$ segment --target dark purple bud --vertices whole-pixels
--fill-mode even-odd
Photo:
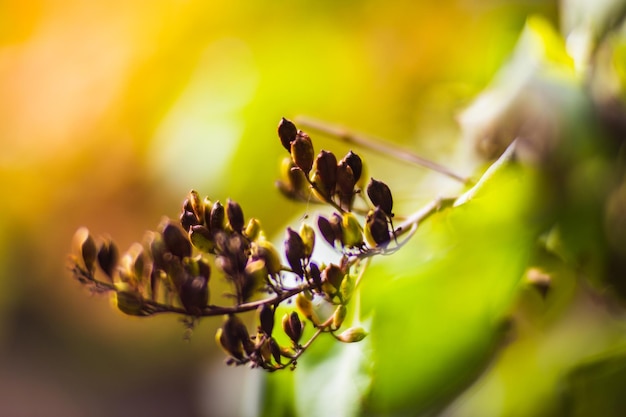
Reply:
[[[362,172],[362,162],[361,158],[350,150],[347,155],[342,159],[352,170],[355,183],[359,182]]]
[[[168,251],[174,255],[181,259],[191,256],[192,251],[192,247],[187,235],[183,231],[180,227],[168,220],[163,228],[162,234],[163,236],[163,240]]]
[[[315,161],[316,175],[320,179],[322,191],[326,196],[330,197],[334,192],[337,179],[337,160],[334,153],[322,150],[318,155]]]
[[[298,233],[289,227],[286,233],[286,237],[284,243],[286,257],[294,273],[301,277],[303,276],[304,272],[302,265],[302,261],[305,256],[305,248],[302,239]]]
[[[179,294],[181,302],[188,313],[192,315],[199,316],[204,308],[207,306],[209,294],[208,285],[208,280],[202,276],[191,277],[189,276],[181,285]]]
[[[111,278],[119,260],[119,252],[116,244],[111,240],[107,238],[99,249],[97,254],[97,258],[98,264],[108,277]]]
[[[388,186],[384,183],[373,178],[371,178],[366,190],[367,194],[371,201],[374,206],[380,207],[383,212],[389,217],[393,217],[392,209],[393,207],[393,201],[391,192]]]
[[[238,203],[230,199],[227,199],[226,214],[229,223],[232,229],[236,232],[241,233],[243,229],[244,225],[244,217],[242,209]]]
[[[378,205],[376,208],[367,215],[366,222],[366,234],[368,234],[377,246],[383,245],[389,242],[391,238],[389,231],[387,217],[386,215]]]
[[[303,325],[297,313],[294,311],[290,314],[286,313],[282,320],[282,326],[285,333],[293,342],[293,343],[297,345],[302,335],[303,329]]]
[[[315,156],[312,142],[309,136],[305,132],[299,131],[295,138],[291,143],[291,148],[290,148],[292,159],[296,166],[302,170],[307,176],[312,168]]]
[[[260,306],[258,310],[259,312],[260,328],[266,335],[271,336],[273,330],[275,318],[274,315],[274,310],[269,304],[265,304]]]
[[[310,263],[309,264],[309,276],[311,279],[313,283],[317,288],[319,290],[321,290],[322,281],[321,277],[321,273],[317,264],[313,262],[312,262]]]
[[[354,187],[356,183],[354,175],[352,168],[348,165],[346,161],[342,160],[337,167],[337,186],[340,199],[342,207],[349,209],[351,207],[354,194]]]
[[[292,122],[287,119],[283,117],[279,123],[278,128],[278,135],[284,148],[289,152],[291,151],[291,144],[295,139],[298,131],[296,127]]]
[[[331,284],[335,289],[339,289],[344,276],[345,275],[342,269],[338,266],[334,264],[329,264],[322,272],[322,280]]]
[[[213,205],[211,211],[209,228],[212,234],[215,234],[219,232],[224,230],[225,214],[225,210],[223,205],[217,200]]]

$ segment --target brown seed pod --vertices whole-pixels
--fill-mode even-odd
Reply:
[[[342,207],[349,209],[352,205],[352,201],[354,196],[354,189],[356,182],[353,171],[346,161],[343,160],[339,162],[337,169],[337,189],[340,199]]]
[[[334,153],[322,150],[315,159],[315,176],[320,180],[316,184],[320,192],[325,196],[329,198],[334,194],[334,192],[337,180],[337,160]]]
[[[169,220],[167,220],[162,231],[163,240],[168,251],[182,260],[185,257],[191,256],[192,250],[191,242],[181,228]]]
[[[226,208],[226,214],[229,223],[232,229],[236,232],[241,233],[244,227],[244,217],[243,212],[240,205],[236,202],[228,198]]]
[[[302,335],[303,329],[303,325],[296,311],[290,313],[292,314],[287,313],[283,316],[282,323],[283,330],[292,341],[297,345]]]
[[[223,205],[218,201],[213,204],[210,215],[210,220],[209,229],[213,235],[224,230],[225,216],[225,210]]]
[[[384,245],[390,241],[391,237],[389,231],[387,219],[386,215],[378,205],[374,210],[370,210],[366,218],[365,234],[369,244],[374,247]]]
[[[352,169],[355,184],[358,183],[362,173],[362,161],[360,157],[351,150],[350,150],[342,160],[344,162]]]
[[[302,262],[305,256],[305,249],[303,241],[299,234],[289,227],[286,233],[286,237],[284,243],[286,257],[294,273],[301,277],[305,274],[304,273]]]
[[[199,316],[208,303],[209,294],[208,283],[208,279],[203,276],[199,276],[193,277],[189,276],[183,283],[180,288],[179,295],[180,300],[187,312],[192,315]]]
[[[312,168],[314,160],[314,151],[312,142],[309,136],[305,133],[301,131],[298,131],[296,138],[292,141],[290,150],[293,161],[298,168],[303,171],[305,175],[308,175]]]
[[[291,150],[291,144],[295,139],[298,131],[295,125],[289,120],[283,117],[279,123],[278,128],[278,135],[283,146],[288,152]]]
[[[99,249],[97,255],[97,260],[100,267],[109,278],[112,279],[114,271],[116,267],[119,260],[119,251],[116,244],[109,238],[106,238]]]
[[[97,256],[97,248],[94,240],[88,229],[84,227],[81,227],[75,232],[73,240],[73,249],[79,256],[87,270],[91,273],[93,273],[95,269],[95,264]]]
[[[366,190],[367,194],[371,201],[374,206],[380,207],[385,214],[389,217],[393,217],[392,209],[393,207],[393,201],[391,192],[388,186],[384,182],[376,180],[373,178],[371,178]]]
[[[260,328],[266,335],[271,336],[273,330],[275,319],[274,314],[274,310],[269,304],[264,304],[258,308],[259,319],[260,323]]]

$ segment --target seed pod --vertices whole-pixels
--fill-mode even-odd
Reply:
[[[305,256],[305,250],[303,241],[299,234],[289,227],[286,233],[286,237],[284,243],[286,257],[294,273],[301,277],[305,274],[302,265],[302,261]]]
[[[299,232],[299,234],[302,240],[304,248],[304,258],[309,259],[313,253],[315,242],[315,232],[311,226],[305,223],[302,223]]]
[[[347,247],[359,247],[363,245],[363,235],[361,227],[357,219],[354,214],[350,212],[345,212],[347,213],[343,213],[342,218],[343,244]]]
[[[336,309],[333,315],[332,321],[332,325],[334,329],[339,329],[343,323],[345,319],[347,313],[347,309],[345,305],[341,303]]]
[[[361,158],[350,150],[346,156],[341,160],[344,162],[350,167],[352,171],[355,184],[358,183],[362,173],[362,162]]]
[[[184,210],[181,214],[179,218],[181,225],[185,231],[189,231],[192,226],[200,224],[200,222],[194,213],[188,210]]]
[[[302,335],[303,328],[302,323],[296,311],[290,313],[292,314],[287,313],[283,316],[282,323],[283,330],[292,341],[296,345],[297,345]]]
[[[266,335],[271,336],[273,330],[275,318],[274,315],[274,310],[269,304],[264,304],[258,308],[258,311],[261,331],[265,333]]]
[[[356,183],[354,175],[352,168],[348,165],[346,161],[342,160],[337,167],[337,187],[340,198],[341,203],[343,207],[350,208],[352,204],[352,202],[354,195],[354,187]]]
[[[213,205],[211,210],[209,228],[210,232],[214,235],[219,232],[224,230],[225,220],[225,210],[223,205],[217,200]]]
[[[230,199],[227,199],[226,214],[230,225],[233,230],[238,233],[242,232],[244,225],[244,217],[243,212],[240,205],[236,202]]]
[[[163,240],[168,251],[182,260],[185,257],[191,256],[192,250],[191,242],[181,228],[176,225],[169,220],[167,220],[162,232]]]
[[[265,261],[265,265],[267,269],[269,274],[274,275],[278,274],[282,269],[282,265],[280,255],[277,250],[272,243],[266,240],[261,239],[253,244],[252,252],[254,257],[261,259]]]
[[[99,249],[97,254],[97,258],[98,264],[107,276],[111,279],[113,278],[113,273],[116,267],[119,260],[119,251],[116,244],[109,238],[106,238]]]
[[[197,265],[198,269],[197,274],[203,277],[208,281],[210,278],[211,273],[211,269],[210,265],[208,261],[201,257],[196,257],[198,258],[194,259]]]
[[[281,364],[281,351],[280,347],[274,338],[270,338],[269,343],[269,347],[273,358],[276,363]]]
[[[382,246],[388,243],[391,239],[388,226],[387,218],[385,214],[378,205],[374,210],[370,210],[366,218],[365,235],[368,242],[372,247]]]
[[[278,128],[278,135],[283,146],[288,152],[291,150],[291,144],[295,139],[298,131],[296,126],[289,120],[283,117],[279,123]]]
[[[340,288],[342,280],[345,274],[340,267],[334,264],[330,264],[321,272],[322,282],[327,283],[333,287],[334,291],[332,293],[336,292]]]
[[[155,269],[165,270],[166,268],[165,254],[166,254],[168,250],[164,242],[163,237],[160,233],[150,232],[146,233],[145,243],[147,248],[149,248],[150,254],[152,258],[153,264]]]
[[[262,232],[261,224],[259,220],[255,218],[250,218],[245,228],[244,233],[247,238],[252,241],[257,240],[261,236]]]
[[[143,316],[147,314],[143,310],[143,299],[140,293],[127,283],[115,283],[116,291],[114,294],[114,303],[121,312],[128,315],[139,316]]]
[[[208,228],[203,225],[194,225],[189,232],[189,237],[191,242],[196,248],[205,253],[211,253],[215,248],[215,243],[211,234]]]
[[[315,160],[315,176],[316,180],[313,181],[324,196],[331,197],[334,192],[337,179],[337,160],[334,153],[323,150],[322,149]]]
[[[337,335],[337,339],[345,343],[351,343],[358,342],[362,340],[367,336],[367,332],[363,328],[359,327],[352,327]]]
[[[305,175],[301,170],[297,168],[291,157],[287,157],[282,160],[280,171],[281,173],[281,179],[275,183],[277,187],[283,194],[289,198],[296,198],[305,189],[307,182]]]
[[[340,284],[339,293],[341,298],[346,304],[350,299],[354,291],[355,285],[355,278],[348,273],[344,277]]]
[[[202,222],[204,218],[204,205],[197,191],[191,190],[188,195],[187,199],[189,203],[191,210],[194,214],[198,220],[198,225]]]
[[[310,298],[303,293],[299,293],[296,297],[295,301],[296,307],[301,314],[307,319],[311,320],[313,316],[313,306]]]
[[[223,325],[216,334],[216,340],[226,352],[234,358],[240,361],[244,360],[244,345],[246,342],[250,342],[248,333],[244,323],[236,315],[227,315]]]
[[[388,186],[384,183],[373,178],[371,178],[366,190],[367,194],[371,201],[374,206],[380,207],[383,212],[389,217],[393,217],[392,209],[393,207],[393,201],[391,192]]]
[[[187,313],[192,315],[199,316],[207,305],[209,296],[208,281],[204,276],[196,276],[194,277],[189,277],[181,286],[179,293],[180,300]]]
[[[298,168],[303,171],[305,175],[308,175],[312,168],[315,155],[312,142],[309,136],[303,132],[299,131],[295,138],[291,143],[291,154],[293,161]]]
[[[321,234],[328,243],[333,247],[335,246],[335,242],[336,238],[335,231],[332,226],[329,220],[322,216],[318,216],[318,220],[317,224]]]
[[[245,284],[242,289],[242,298],[245,300],[249,299],[254,293],[258,289],[262,288],[266,283],[268,275],[268,271],[265,264],[265,261],[261,259],[257,259],[253,260],[249,259],[245,267],[244,272],[245,280],[246,278]]]
[[[73,247],[75,252],[78,253],[84,264],[87,270],[92,274],[95,270],[95,264],[97,256],[97,250],[95,242],[88,229],[84,227],[81,227],[75,232],[73,240]]]
[[[203,208],[204,217],[203,218],[204,225],[205,225],[210,228],[210,218],[213,205],[213,202],[207,197],[205,197],[202,202]]]
[[[321,273],[317,264],[313,262],[310,262],[308,266],[309,272],[309,276],[314,284],[315,284],[318,290],[321,290],[322,281],[321,277]]]

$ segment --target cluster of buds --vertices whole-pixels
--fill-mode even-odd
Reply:
[[[283,178],[277,184],[279,189],[290,198],[309,201],[312,196],[321,202],[332,205],[338,211],[330,218],[318,217],[318,227],[324,238],[331,246],[352,249],[365,250],[365,240],[370,247],[385,247],[395,235],[392,221],[393,215],[393,199],[390,189],[384,182],[371,178],[365,187],[369,203],[363,195],[363,163],[361,158],[351,150],[340,160],[331,152],[322,149],[315,158],[313,144],[309,136],[297,128],[293,122],[283,118],[278,127],[278,134],[283,146],[291,154],[282,162]],[[356,196],[361,196],[367,206],[364,227],[360,225],[355,214],[356,210],[354,205]]]
[[[346,318],[347,306],[358,283],[357,271],[362,270],[363,260],[384,250],[396,234],[392,222],[393,201],[389,187],[382,182],[371,178],[367,185],[363,184],[363,164],[361,158],[351,151],[339,162],[333,152],[321,151],[316,158],[310,137],[286,119],[282,119],[277,130],[282,144],[291,154],[283,164],[283,179],[278,187],[291,198],[315,198],[336,210],[330,217],[317,217],[317,231],[310,224],[302,223],[298,231],[287,227],[282,253],[267,239],[259,221],[255,218],[245,219],[241,206],[229,198],[225,204],[202,197],[195,191],[190,191],[183,203],[179,221],[164,219],[156,231],[148,232],[142,244],[136,242],[122,255],[111,238],[94,239],[87,229],[81,227],[75,234],[71,270],[76,278],[95,292],[111,292],[120,311],[128,315],[143,316],[169,312],[185,316],[185,322],[193,326],[201,317],[223,316],[224,320],[215,337],[229,357],[228,364],[250,364],[270,371],[295,367],[298,358],[321,333],[328,333],[341,342],[356,342],[365,337],[365,331],[357,326],[338,333]],[[209,304],[211,273],[218,273],[229,285],[232,305],[222,306]],[[315,262],[313,258],[317,232],[342,255],[338,263]],[[256,309],[258,324],[253,333],[239,315]],[[281,334],[277,335],[275,314],[279,309],[286,310],[280,320]],[[296,309],[283,308],[293,298]],[[302,342],[307,333],[311,337]]]

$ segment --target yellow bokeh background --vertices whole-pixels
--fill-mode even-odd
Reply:
[[[246,214],[261,218],[269,233],[277,233],[299,208],[283,199],[274,187],[282,151],[274,131],[280,118],[304,114],[388,139],[443,163],[459,136],[455,117],[488,82],[510,52],[529,12],[539,12],[556,21],[556,6],[553,2],[444,0],[436,2],[418,1],[221,2],[184,0],[87,2],[76,0],[4,1],[0,1],[0,332],[0,414],[33,416],[230,415],[232,402],[238,401],[237,384],[242,372],[225,367],[212,339],[216,323],[201,323],[189,343],[182,342],[183,327],[174,316],[132,320],[112,310],[105,297],[91,296],[72,279],[65,266],[73,231],[85,224],[95,235],[110,234],[124,249],[158,224],[163,215],[176,217],[185,194],[192,188],[215,199],[233,198],[241,203]],[[374,169],[396,186],[399,205],[431,199],[434,195],[414,195],[411,176],[422,171],[364,152]],[[218,392],[220,377],[229,388],[208,402],[207,391]],[[346,148],[322,138],[315,146]]]

